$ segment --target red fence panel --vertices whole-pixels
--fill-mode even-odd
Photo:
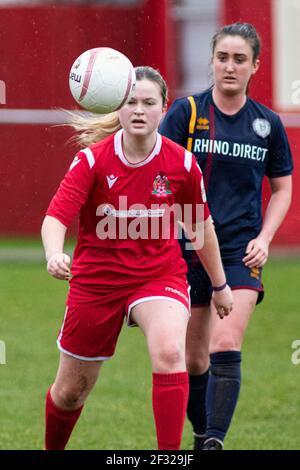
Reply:
[[[131,7],[69,6],[13,7],[0,8],[0,81],[6,85],[6,104],[0,99],[0,137],[1,141],[0,190],[0,235],[37,234],[46,208],[75,151],[71,146],[66,146],[65,142],[71,135],[70,129],[43,124],[30,117],[28,110],[49,110],[57,108],[75,109],[76,105],[69,91],[68,78],[70,68],[76,57],[88,49],[101,46],[112,47],[127,55],[134,65],[150,65],[159,68],[168,81],[172,79],[169,44],[168,0],[148,0]],[[7,111],[16,111],[13,118]],[[20,115],[20,109],[25,113],[25,117]],[[13,121],[20,118],[22,124]]]

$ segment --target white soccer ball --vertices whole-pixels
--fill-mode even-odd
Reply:
[[[69,85],[72,95],[77,103],[87,110],[96,113],[104,114],[112,112],[122,107],[129,98],[135,85],[136,78],[133,66],[129,59],[123,54],[111,48],[105,47],[101,47],[88,50],[81,54],[75,61],[71,68],[69,78]]]

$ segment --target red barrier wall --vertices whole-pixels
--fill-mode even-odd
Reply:
[[[288,128],[286,129],[294,160],[293,185],[293,190],[292,203],[286,218],[277,233],[273,241],[273,245],[277,245],[289,247],[300,245],[300,166],[299,162],[300,142],[300,128]],[[265,191],[265,196],[269,195],[269,191]],[[265,202],[264,206],[266,206]]]
[[[262,43],[261,60],[260,70],[253,78],[250,87],[250,93],[252,98],[261,102],[267,106],[272,108],[272,57],[271,16],[271,0],[223,0],[223,15],[222,24],[230,24],[239,21],[244,22],[248,22],[254,25],[260,35]]]
[[[229,0],[223,0],[221,19],[221,24],[230,24],[239,21],[252,23],[258,31],[262,41],[262,48],[260,69],[251,82],[250,91],[250,96],[254,99],[273,109],[273,58],[276,52],[273,40],[273,29],[272,6],[272,0]],[[298,157],[300,146],[300,127],[293,127],[291,128],[286,128],[294,160],[295,168],[293,176],[293,199],[291,207],[284,222],[278,231],[273,242],[274,245],[291,246],[300,245],[300,166]],[[265,183],[264,192],[264,199],[263,204],[265,209],[270,193]]]
[[[168,0],[147,0],[134,7],[62,7],[30,7],[0,8],[0,79],[6,83],[6,105],[0,105],[0,113],[5,109],[51,109],[59,107],[70,109],[76,109],[75,103],[68,90],[68,77],[70,68],[75,58],[85,50],[95,47],[108,46],[116,49],[127,55],[134,65],[151,65],[159,69],[171,85],[174,77],[172,55],[170,48],[170,22],[168,18]],[[39,232],[44,212],[75,151],[74,147],[66,146],[65,142],[71,135],[71,131],[66,128],[34,124],[0,124],[1,154],[0,177],[0,235],[15,234],[35,234]]]
[[[159,68],[167,80],[171,92],[176,78],[175,35],[169,7],[171,0],[146,0],[140,5],[132,8],[84,7],[62,7],[0,8],[0,80],[6,82],[6,105],[0,104],[0,113],[5,109],[31,109],[76,108],[68,88],[68,75],[70,67],[76,57],[86,49],[101,46],[113,47],[126,54],[135,65],[147,64]],[[0,172],[0,235],[37,234],[47,205],[75,152],[75,148],[64,144],[71,135],[70,129],[41,124],[0,124],[1,159]],[[272,23],[271,0],[223,0],[221,24],[237,21],[250,21],[256,26],[262,38],[263,45],[261,69],[251,84],[251,96],[272,108]],[[300,244],[300,172],[297,156],[300,146],[300,132],[298,128],[287,129],[295,162],[293,205],[285,222],[278,232],[275,242],[282,245]]]

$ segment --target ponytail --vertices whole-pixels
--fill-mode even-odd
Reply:
[[[70,120],[68,125],[72,127],[78,134],[74,136],[71,140],[76,143],[82,148],[86,147],[92,144],[102,140],[108,136],[118,131],[121,127],[117,112],[113,112],[106,115],[93,117],[88,117],[70,112],[68,112]]]

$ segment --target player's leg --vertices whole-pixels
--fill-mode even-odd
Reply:
[[[118,337],[124,318],[124,307],[125,301],[121,302],[123,292],[119,291],[119,298],[108,298],[105,291],[95,304],[72,305],[71,301],[66,311],[62,327],[57,342],[58,346],[61,352],[60,363],[55,383],[48,392],[46,403],[46,449],[64,449],[79,416],[86,398],[96,382],[102,362],[113,355]]]
[[[209,351],[210,329],[210,302],[212,290],[210,279],[202,266],[198,260],[192,259],[189,263],[188,280],[191,290],[192,315],[187,330],[186,353],[187,367],[189,374],[190,387],[187,414],[188,418],[192,425],[194,437],[194,450],[201,450],[206,429],[206,392],[209,375]]]
[[[192,314],[187,328],[186,349],[186,355],[187,369],[189,373],[189,380],[190,386],[187,413],[188,418],[192,425],[194,436],[194,450],[200,450],[205,439],[206,423],[206,392],[209,375],[209,350],[210,328],[210,306],[203,306],[201,307],[192,307]]]
[[[157,435],[158,449],[178,450],[180,446],[187,405],[189,385],[188,374],[186,370],[185,353],[186,330],[189,317],[187,309],[177,301],[160,299],[142,302],[132,308],[130,319],[140,326],[146,338],[152,365],[153,375],[152,401]]]
[[[258,292],[246,289],[241,289],[237,290],[233,290],[233,309],[229,316],[222,320],[217,315],[212,306],[212,330],[210,348],[210,376],[208,384],[206,405],[207,407],[207,421],[206,440],[203,448],[206,450],[218,450],[222,449],[225,436],[229,428],[232,417],[237,404],[241,382],[241,349],[243,338],[251,316],[257,302]]]
[[[59,366],[55,382],[52,387],[48,390],[46,401],[46,417],[45,450],[63,450],[67,443],[74,427],[81,413],[85,401],[97,380],[102,361],[86,361],[78,359],[66,354],[61,353]]]

